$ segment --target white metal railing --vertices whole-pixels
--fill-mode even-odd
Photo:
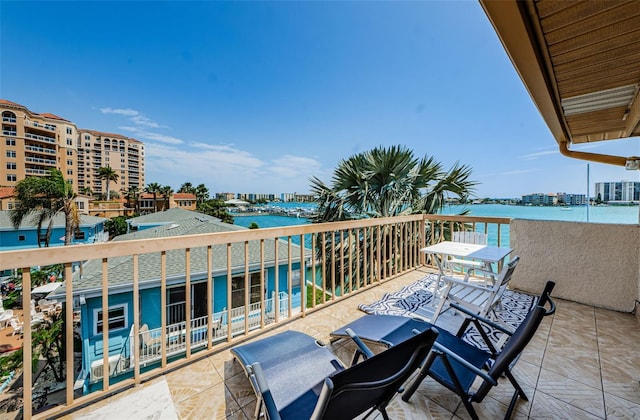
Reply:
[[[16,118],[8,117],[3,117],[2,120],[4,122],[16,123]]]
[[[25,157],[25,162],[39,163],[51,165],[56,165],[56,161],[55,160],[43,159],[41,158]]]
[[[54,138],[37,135],[30,133],[25,133],[25,137],[34,140],[42,141],[54,144],[56,143],[56,139]]]
[[[42,153],[51,154],[55,155],[56,153],[55,149],[51,149],[45,148],[29,145],[25,145],[25,150],[37,152]]]
[[[27,174],[40,175],[50,175],[50,171],[48,170],[34,169],[30,168],[26,168],[25,171]]]

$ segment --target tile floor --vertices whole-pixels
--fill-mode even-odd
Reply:
[[[557,300],[556,315],[545,319],[534,339],[523,353],[513,372],[529,397],[529,402],[519,400],[513,419],[640,419],[640,317],[595,308],[563,300]],[[238,419],[253,418],[256,400],[249,383],[238,363],[234,361],[228,351],[223,351],[63,417],[67,419],[111,418],[115,415],[121,419]],[[363,315],[356,307],[359,302],[374,302],[385,293],[394,291],[425,275],[426,270],[418,270],[317,312],[266,333],[271,334],[287,329],[302,331],[328,343],[331,331]],[[468,414],[457,396],[431,380],[426,379],[408,404],[396,397],[388,411],[392,419],[468,419]],[[482,419],[503,418],[514,389],[505,379],[501,385],[493,389],[482,404],[475,404]],[[351,343],[339,342],[332,346],[340,360],[350,361]],[[438,323],[453,325],[458,320],[442,317]]]

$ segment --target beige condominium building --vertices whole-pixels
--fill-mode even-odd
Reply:
[[[111,190],[127,190],[131,185],[142,189],[144,185],[144,144],[138,141],[124,136],[82,129],[78,129],[74,123],[51,113],[34,113],[24,106],[4,99],[0,99],[0,112],[2,116],[2,136],[0,158],[0,187],[12,187],[27,176],[47,176],[53,168],[59,169],[72,184],[77,193],[84,187],[89,187],[93,193],[106,193],[106,181],[97,179],[98,167],[110,166],[119,176],[117,183],[111,182]]]
[[[111,191],[126,191],[131,187],[136,187],[141,191],[144,187],[144,144],[140,141],[117,134],[107,133],[85,129],[78,129],[77,154],[78,158],[77,175],[77,184],[80,189],[87,187],[94,193],[106,194],[106,182],[98,178],[98,168],[109,166],[118,174],[118,181],[109,183]]]

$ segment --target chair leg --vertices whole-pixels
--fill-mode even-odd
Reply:
[[[429,369],[435,360],[435,357],[438,357],[435,352],[431,351],[427,357],[424,363],[415,379],[407,389],[403,393],[401,397],[403,401],[408,402],[411,397],[425,378],[428,376]]]
[[[463,397],[462,401],[470,416],[473,420],[479,420],[479,418],[471,402],[464,398]]]

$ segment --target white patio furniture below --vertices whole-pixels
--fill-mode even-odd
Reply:
[[[19,321],[18,320],[18,319],[14,317],[9,321],[13,331],[12,336],[16,335],[17,334],[23,334],[23,323]]]
[[[471,277],[476,272],[487,277],[490,281],[485,282],[485,279],[479,278],[475,278],[475,284],[479,286],[490,288],[500,284],[498,280],[499,274],[494,271],[494,266],[499,267],[503,265],[504,260],[513,250],[508,247],[500,247],[487,245],[471,244],[460,242],[444,241],[421,249],[421,252],[433,255],[439,271],[438,276],[438,285],[436,289],[434,303],[434,313],[430,322],[435,323],[437,318],[444,308],[445,302],[453,283],[457,281],[467,283]],[[446,260],[451,257],[479,261],[484,268],[469,269],[463,276],[448,275]],[[447,278],[454,279],[454,282],[446,282]],[[481,283],[477,281],[481,279]]]
[[[455,303],[483,317],[488,316],[500,302],[502,296],[505,291],[519,261],[519,257],[516,256],[504,266],[495,282],[489,285],[470,279],[470,273],[474,271],[482,271],[479,269],[470,269],[463,278],[459,277],[443,276],[441,280],[444,284],[442,295],[442,299],[436,312],[436,317],[450,307],[444,303]]]
[[[463,275],[466,269],[475,268],[486,268],[486,262],[458,257],[449,256],[446,261],[449,274],[462,273]],[[453,233],[452,238],[453,242],[480,245],[487,245],[487,235],[483,233],[472,231],[460,231]]]
[[[4,329],[5,328],[6,328],[11,319],[15,317],[14,316],[13,310],[9,309],[10,310],[5,310],[1,313],[0,314],[0,328]]]

